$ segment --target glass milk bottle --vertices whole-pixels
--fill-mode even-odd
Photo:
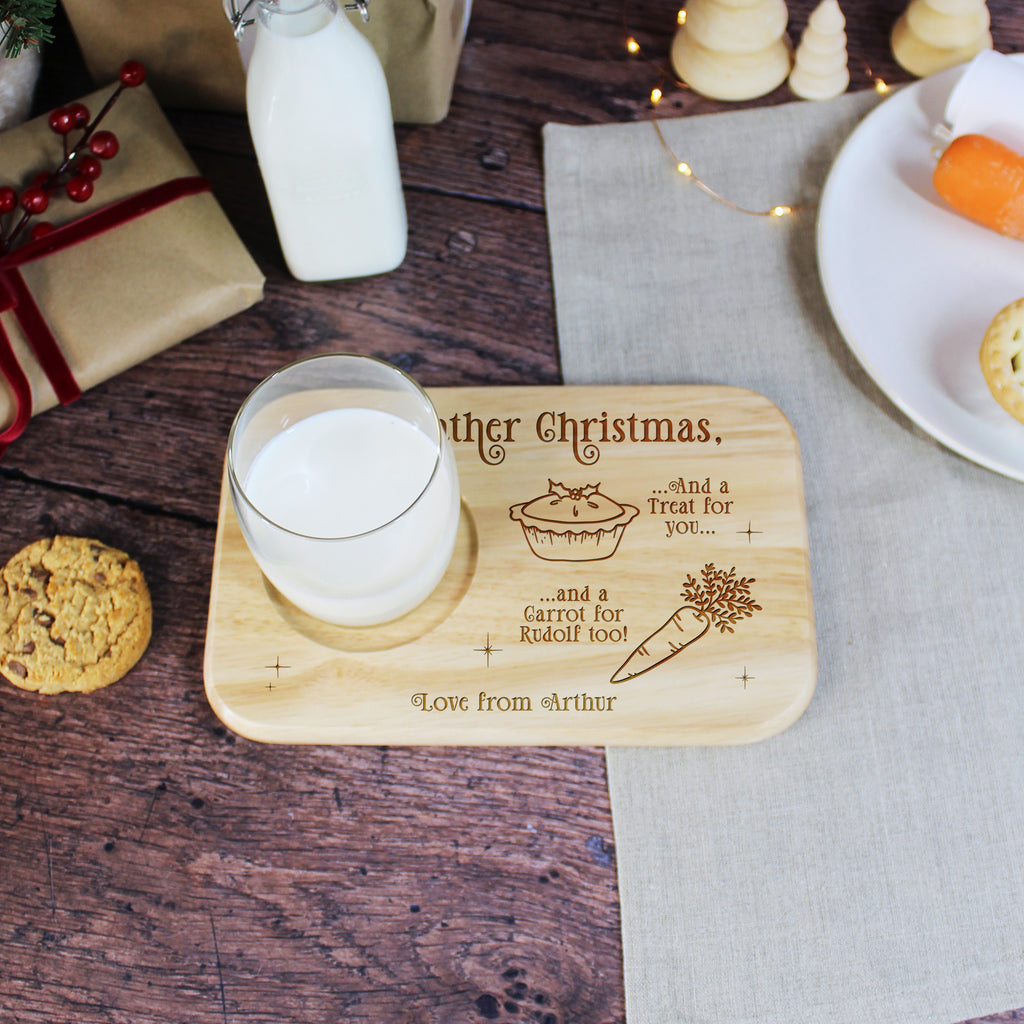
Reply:
[[[407,224],[388,89],[382,67],[371,43],[352,25],[335,0],[258,0],[256,36],[247,76],[247,106],[249,126],[285,260],[294,278],[310,281],[358,277],[391,271],[405,259]]]

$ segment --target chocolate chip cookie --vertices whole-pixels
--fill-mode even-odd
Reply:
[[[134,666],[148,645],[152,627],[152,609],[148,589],[139,565],[125,553],[95,540],[81,537],[59,536],[39,540],[20,550],[0,572],[0,675],[21,688],[50,694],[67,691],[88,692],[117,681]]]

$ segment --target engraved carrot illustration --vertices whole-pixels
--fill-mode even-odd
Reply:
[[[763,609],[753,601],[749,585],[756,582],[755,578],[736,578],[734,567],[727,571],[717,569],[713,563],[708,563],[701,572],[700,580],[688,573],[680,595],[687,601],[661,627],[647,637],[630,655],[610,679],[612,683],[624,682],[652,669],[668,660],[705,635],[713,625],[722,632],[733,632],[735,623]]]

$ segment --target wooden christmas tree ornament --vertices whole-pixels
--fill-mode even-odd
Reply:
[[[989,27],[990,16],[985,0],[911,0],[906,9],[894,25],[891,36],[891,44],[894,57],[903,68],[916,76],[923,77],[968,61],[984,49],[992,48],[993,42]]]
[[[755,98],[769,93],[785,80],[791,68],[791,44],[785,30],[788,22],[788,11],[785,0],[688,0],[683,21],[672,43],[671,61],[677,76],[695,91],[711,98],[731,101]]]
[[[793,69],[789,77],[789,86],[797,97],[810,100],[823,100],[843,94],[849,83],[848,60],[844,17],[837,0],[822,0],[810,16],[795,53]]]

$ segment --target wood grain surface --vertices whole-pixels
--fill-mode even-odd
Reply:
[[[816,657],[806,519],[798,444],[789,423],[771,401],[744,389],[715,386],[440,388],[429,392],[454,449],[462,498],[462,521],[449,571],[429,599],[396,621],[368,628],[330,626],[309,617],[264,583],[234,513],[226,479],[222,491],[204,669],[207,696],[221,720],[243,735],[266,742],[614,745],[716,745],[761,741],[794,723],[815,691]],[[712,629],[716,608],[699,619],[680,589],[709,594],[724,572],[754,606]],[[586,514],[586,501],[571,501],[571,489],[587,493],[599,483],[604,522],[565,521],[518,518],[556,488],[564,508]],[[605,410],[607,442],[597,428],[584,444],[574,428]],[[706,443],[668,438],[667,423],[687,438],[692,424],[705,424]],[[494,446],[482,447],[483,424],[494,424]],[[618,511],[615,530],[606,527],[611,503]],[[651,640],[668,619],[674,625]]]
[[[547,122],[602,123],[711,112],[726,106],[671,87],[655,116],[647,102],[674,33],[675,9],[656,1],[476,0],[448,119],[436,126],[399,126],[398,139],[410,221],[410,252],[401,269],[385,277],[327,285],[298,285],[285,273],[243,117],[170,110],[177,130],[268,279],[265,302],[89,392],[77,404],[41,415],[0,460],[0,555],[5,559],[31,540],[57,531],[92,535],[133,553],[149,578],[155,610],[154,638],[142,662],[124,681],[90,696],[47,697],[0,687],[0,1018],[13,1024],[193,1022],[460,1024],[622,1024],[624,1009],[614,847],[602,750],[595,747],[268,746],[237,737],[218,720],[204,695],[202,665],[224,446],[233,412],[258,379],[296,357],[341,347],[390,359],[429,386],[557,384],[560,377],[544,209],[540,128]],[[889,55],[888,34],[904,0],[848,0],[845,7],[855,89],[871,86],[863,63],[892,83],[908,80]],[[92,89],[68,26],[59,14],[36,103],[39,113]],[[989,0],[996,48],[1024,51],[1024,17],[1016,0]],[[791,30],[800,33],[814,0],[790,0]],[[649,62],[625,55],[624,23],[641,43]],[[988,1021],[1023,1021],[1024,1010],[1007,1010]],[[787,102],[784,86],[758,104]]]

